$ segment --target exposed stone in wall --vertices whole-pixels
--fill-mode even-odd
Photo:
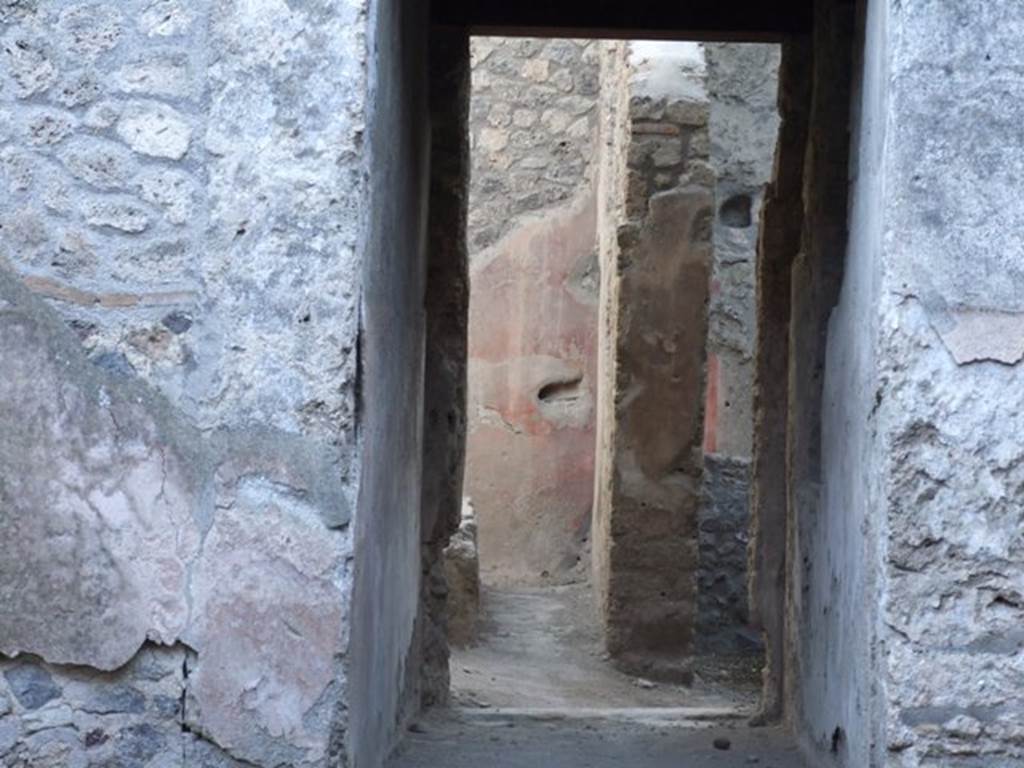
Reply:
[[[869,367],[858,408],[869,414],[864,448],[875,460],[868,466],[868,502],[874,524],[868,531],[872,563],[880,564],[878,643],[866,649],[885,662],[874,710],[867,713],[875,725],[884,713],[884,734],[874,734],[888,764],[907,768],[972,765],[1011,766],[1024,763],[1024,633],[1024,531],[1021,514],[1024,489],[1024,390],[1016,354],[996,354],[992,347],[1017,343],[1005,319],[1024,317],[1024,275],[1018,231],[1024,216],[1017,171],[1023,156],[1018,127],[1024,115],[1020,8],[1016,2],[935,3],[869,6],[861,111],[865,126],[858,147],[865,182],[861,202],[866,215],[859,278],[851,289],[850,327],[862,290],[877,301],[872,350],[860,347]],[[970,316],[981,316],[966,354],[949,340],[950,332]],[[840,411],[832,424],[841,430],[847,416]]]
[[[753,436],[754,354],[756,342],[756,252],[764,188],[770,179],[778,124],[776,97],[779,46],[750,44],[706,44],[704,48],[707,60],[710,109],[711,164],[715,173],[714,261],[709,312],[707,387],[704,440],[706,474],[700,520],[701,560],[699,583],[698,645],[704,650],[752,650],[749,622],[746,550],[749,537],[749,466]]]
[[[595,526],[595,568],[609,649],[620,665],[649,675],[685,678],[696,616],[697,519],[702,469],[701,449],[707,294],[712,255],[713,176],[709,166],[708,109],[702,53],[697,45],[633,44],[628,84],[630,137],[625,143],[611,134],[607,137],[626,152],[625,172],[612,176],[623,180],[625,186],[611,189],[625,210],[613,247],[602,251],[602,265],[610,290],[603,294],[602,327],[614,332],[602,359],[603,370],[612,372],[613,386],[602,392],[602,417],[615,419],[612,427],[602,427],[597,518]]]
[[[470,373],[466,491],[478,512],[482,575],[487,583],[556,583],[580,578],[589,535],[592,499],[598,284],[594,153],[597,133],[598,44],[567,40],[479,39],[475,42],[471,126],[473,158],[469,224],[471,282],[469,357]]]
[[[94,358],[122,363],[151,381],[204,427],[253,421],[291,430],[304,429],[338,440],[351,420],[354,349],[337,333],[319,333],[322,320],[337,329],[355,327],[356,297],[335,277],[350,273],[356,262],[360,90],[362,51],[358,4],[306,12],[266,8],[246,13],[231,4],[148,4],[38,2],[3,19],[3,129],[0,167],[5,201],[3,240],[6,258],[40,292],[58,303]],[[314,60],[298,53],[276,75],[245,86],[255,68],[272,59],[281,41],[295,36],[309,52],[328,49],[325,36],[336,34],[338,72],[305,77]],[[326,233],[298,248],[280,223],[286,200],[288,217],[300,212],[308,227]],[[338,371],[336,378],[292,373],[289,362],[306,359],[310,370]],[[175,24],[148,24],[153,8]],[[306,99],[318,105],[317,114],[305,114]],[[324,155],[342,162],[327,172]],[[346,118],[328,124],[327,114]],[[301,100],[294,90],[303,81]]]
[[[707,453],[704,457],[703,496],[700,509],[698,538],[700,565],[697,578],[698,613],[696,633],[697,647],[701,653],[756,652],[763,646],[758,633],[749,628],[749,597],[747,570],[750,519],[749,510],[749,461]]]
[[[597,43],[564,39],[474,38],[472,45],[473,64],[471,114],[470,118],[473,159],[469,230],[470,259],[474,259],[516,226],[522,214],[544,211],[573,200],[588,177],[595,147],[596,101],[600,88]]]
[[[472,505],[467,498],[463,506],[461,524],[444,553],[444,562],[448,591],[448,604],[449,640],[453,645],[464,646],[472,643],[476,636],[480,607],[480,567],[478,549],[478,526]]]
[[[18,659],[0,663],[0,676],[13,686],[49,676],[60,693],[34,708],[35,693],[0,717],[3,764],[75,765],[87,758],[119,765],[235,765],[227,753],[256,765],[323,765],[345,727],[347,620],[352,549],[347,524],[357,491],[350,461],[354,442],[365,95],[364,2],[303,6],[200,1],[3,3],[0,16],[0,277],[4,306],[0,355],[7,369],[0,404],[4,414],[0,502],[12,533],[0,558],[0,651]],[[144,655],[175,671],[153,683],[139,665]],[[125,689],[119,703],[92,705],[109,684]],[[93,717],[93,706],[111,707],[111,716]]]

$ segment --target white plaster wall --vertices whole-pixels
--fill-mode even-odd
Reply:
[[[880,302],[885,180],[884,153],[887,130],[888,67],[886,10],[884,3],[872,3],[866,25],[866,39],[861,61],[855,61],[850,174],[849,233],[840,301],[830,317],[822,415],[822,473],[821,510],[809,536],[810,565],[800,571],[808,621],[799,666],[801,730],[814,752],[833,752],[841,766],[881,765],[879,709],[881,705],[880,685],[884,667],[880,657],[878,599],[880,577],[881,539],[885,530],[878,475],[880,464],[876,402],[878,390],[878,307]]]
[[[1021,516],[1024,481],[1024,396],[1021,361],[1024,352],[1024,245],[1018,235],[1024,220],[1020,181],[1024,158],[1020,129],[1024,116],[1024,18],[1014,0],[943,2],[918,0],[889,4],[889,124],[885,150],[885,244],[881,266],[878,426],[887,542],[883,550],[885,574],[881,621],[884,642],[887,764],[897,766],[1016,765],[1024,761],[1024,706],[1020,684],[1024,673],[1024,528]]]
[[[824,513],[813,537],[820,556],[795,589],[810,589],[811,632],[800,659],[805,733],[820,749],[828,749],[836,726],[844,730],[836,751],[841,764],[916,768],[946,766],[1014,766],[1024,761],[1020,738],[1024,713],[1019,684],[1024,666],[1024,566],[1020,500],[1024,484],[1024,397],[1020,319],[1024,310],[1024,248],[1013,234],[1024,215],[1017,178],[1024,155],[1019,135],[1024,89],[1021,48],[1024,25],[1016,2],[919,2],[869,3],[861,86],[855,105],[850,239],[842,297],[831,322],[823,427]]]
[[[415,711],[419,669],[409,668],[420,592],[421,491],[424,379],[426,247],[429,140],[426,7],[393,0],[378,0],[370,8],[370,110],[367,126],[370,138],[365,160],[369,186],[364,266],[362,420],[360,492],[356,521],[356,566],[352,616],[351,693],[346,704],[351,714],[349,752],[353,768],[379,768],[403,728],[402,717]]]

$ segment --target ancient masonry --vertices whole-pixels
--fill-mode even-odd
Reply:
[[[699,523],[700,568],[698,574],[697,648],[704,652],[750,651],[760,646],[759,628],[753,625],[748,607],[749,479],[753,442],[754,359],[757,347],[756,298],[756,254],[763,194],[771,175],[777,128],[777,76],[779,47],[751,44],[706,44],[704,48],[707,64],[707,86],[710,104],[710,162],[715,178],[714,250],[708,324],[706,413],[704,431],[704,494]]]
[[[696,615],[697,519],[700,497],[707,297],[712,257],[713,175],[709,167],[708,104],[704,84],[703,53],[698,45],[675,46],[666,51],[658,44],[629,45],[628,58],[607,56],[605,72],[609,105],[621,105],[606,122],[608,140],[626,150],[609,160],[605,224],[609,229],[602,241],[602,343],[597,484],[594,526],[594,573],[609,650],[621,666],[648,676],[686,680]],[[616,93],[627,82],[625,97]]]
[[[703,490],[699,460],[691,469],[692,487],[683,506],[699,505],[699,535],[692,519],[672,536],[699,565],[686,571],[656,563],[651,570],[685,584],[687,633],[674,631],[664,653],[685,653],[694,621],[701,651],[755,650],[759,634],[748,626],[746,570],[749,517],[747,500],[752,421],[756,216],[773,157],[777,46],[631,45],[632,62],[620,61],[625,81],[606,70],[605,90],[621,88],[633,114],[612,116],[610,104],[599,99],[601,44],[558,40],[484,38],[474,41],[470,130],[473,159],[468,218],[472,296],[469,329],[469,408],[466,488],[479,516],[483,579],[490,584],[552,584],[588,578],[594,476],[600,267],[616,272],[610,256],[599,266],[598,184],[605,183],[603,202],[637,233],[656,230],[647,208],[664,203],[673,187],[714,190],[718,201],[701,209],[701,228],[714,250],[707,335],[701,319],[679,316],[671,343],[677,364],[695,376],[684,385],[671,385],[679,401],[667,411],[658,385],[630,362],[648,357],[646,332],[667,317],[623,318],[640,335],[620,341],[619,368],[654,416],[645,427],[622,426],[624,440],[643,445],[671,430],[692,440],[706,433]],[[649,510],[628,523],[621,517],[618,538],[635,540],[615,554],[623,572],[640,568],[652,545],[640,532],[659,540],[664,534]],[[599,157],[612,149],[599,141],[631,119],[633,127],[622,149],[630,177],[620,189],[602,177]],[[667,286],[674,306],[697,310],[703,316],[708,278],[699,270]],[[679,259],[667,236],[648,248],[652,257],[624,255],[625,260]],[[660,580],[630,577],[669,611]],[[700,422],[705,364],[708,370],[708,408],[703,426]],[[623,301],[623,305],[650,302],[646,289]],[[659,105],[669,105],[691,123],[681,125]],[[675,421],[656,418],[666,412],[680,415]],[[621,651],[631,645],[617,640],[611,646]],[[694,578],[699,611],[692,609]]]
[[[470,125],[473,157],[469,206],[471,294],[469,325],[469,417],[465,492],[472,500],[480,522],[480,554],[484,580],[493,584],[552,584],[585,577],[593,490],[598,280],[596,218],[596,165],[591,161],[598,149],[599,44],[562,40],[480,38],[475,41]]]
[[[0,752],[5,767],[379,768],[419,704],[433,556],[459,526],[465,412],[469,41],[461,27],[431,27],[428,4],[387,0],[0,0],[0,514]],[[1024,27],[1019,0],[811,0],[808,34],[771,28],[781,41],[778,149],[758,232],[752,493],[752,616],[767,640],[764,719],[785,718],[816,760],[848,768],[1014,768],[1024,762],[1024,541],[1020,502],[1024,489],[1024,272],[1021,126],[1024,122]],[[624,256],[603,272],[598,381],[625,386],[606,357],[632,330],[618,321],[631,290],[665,294],[636,260],[651,243],[634,225],[679,205],[691,227],[668,226],[691,272],[721,272],[710,254],[726,222],[745,223],[746,194],[756,203],[755,173],[724,200],[676,175],[685,159],[714,164],[715,145],[675,141],[701,133],[695,112],[633,115],[625,93],[622,45],[601,48],[607,75],[600,97],[622,130],[603,133],[599,200],[649,200],[648,212],[596,209],[599,254]],[[676,442],[633,451],[605,416],[653,418],[627,399],[603,403],[598,395],[596,494],[623,494],[628,520],[659,487],[680,500],[679,513],[655,515],[669,529],[698,530],[701,405],[689,410]],[[666,592],[678,615],[635,602],[645,641],[657,649],[658,626],[680,626],[693,587],[681,581]],[[627,615],[631,581],[606,581],[608,615]],[[633,127],[673,173],[659,181],[654,155],[626,158]],[[598,537],[617,533],[611,507],[590,535],[598,570]],[[697,548],[651,555],[680,557],[688,579],[699,572]],[[604,449],[622,453],[623,476],[599,460]],[[505,3],[509,19],[539,6]],[[706,320],[690,305],[688,333]],[[708,88],[722,70],[711,52]]]
[[[353,577],[350,519],[354,505],[355,393],[364,154],[365,43],[361,3],[342,2],[299,11],[267,4],[257,13],[228,2],[73,2],[0,2],[0,385],[0,497],[4,533],[0,547],[0,653],[13,660],[0,661],[0,760],[6,766],[235,766],[234,759],[260,765],[326,766],[346,721],[348,622]]]

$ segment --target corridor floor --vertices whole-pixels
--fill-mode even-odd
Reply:
[[[482,718],[466,712],[452,711],[433,715],[415,726],[417,732],[410,733],[388,768],[742,768],[807,768],[781,731],[773,729],[750,729],[741,722],[703,722],[693,721],[653,722],[640,717],[629,719],[588,718],[584,719],[491,715]],[[728,738],[729,750],[717,749],[713,742]]]
[[[725,768],[757,766],[761,768],[806,768],[790,741],[779,729],[747,727],[747,719],[756,707],[757,685],[748,660],[703,659],[698,662],[693,686],[665,685],[621,674],[605,659],[591,609],[592,598],[585,585],[538,589],[486,590],[485,618],[477,645],[452,652],[452,707],[429,713],[414,724],[387,768]]]
[[[758,675],[748,657],[746,670],[736,668],[745,660],[727,659],[700,659],[697,663],[693,686],[657,684],[621,673],[608,662],[601,640],[601,632],[594,615],[594,598],[586,583],[555,587],[502,589],[485,588],[479,641],[471,648],[453,649],[451,667],[453,697],[457,705],[508,708],[586,710],[661,707],[684,707],[723,710],[739,714],[753,713],[757,706]]]

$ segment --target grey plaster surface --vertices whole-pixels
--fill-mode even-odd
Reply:
[[[363,292],[363,396],[359,404],[363,412],[359,496],[355,524],[355,571],[351,623],[341,631],[352,632],[349,663],[353,689],[345,705],[352,716],[348,750],[353,768],[378,768],[409,709],[416,706],[420,672],[410,662],[420,593],[421,496],[423,441],[426,249],[429,136],[426,91],[427,24],[425,6],[392,0],[379,0],[371,9],[369,35],[373,58],[369,69],[373,106],[369,116],[370,141],[363,161],[370,183],[364,246],[367,255],[361,277]]]
[[[348,526],[357,491],[353,462],[363,223],[366,84],[366,3],[362,0],[301,5],[173,0],[102,2],[33,1],[0,3],[0,358],[6,371],[1,386],[0,510],[8,535],[0,552],[0,653],[0,672],[37,667],[60,694],[30,709],[50,687],[34,683],[0,718],[0,764],[30,766],[232,764],[322,765],[344,735],[352,538]],[[142,662],[156,659],[171,672],[151,681]],[[104,695],[106,681],[124,688],[120,695]]]
[[[888,114],[881,157],[886,199],[881,214],[880,314],[876,339],[878,368],[876,455],[881,458],[881,485],[876,486],[887,539],[881,566],[884,570],[880,629],[887,666],[883,688],[887,759],[901,766],[980,765],[1001,767],[1024,764],[1024,637],[1024,528],[1021,517],[1024,471],[1024,391],[1019,353],[1019,319],[1024,308],[1024,249],[1015,234],[1024,215],[1017,170],[1024,159],[1019,129],[1024,89],[1024,18],[1013,0],[948,4],[928,0],[906,7],[882,5],[870,36],[890,66],[873,108]]]
[[[389,763],[387,768],[478,768],[485,765],[494,768],[742,768],[807,768],[792,742],[778,729],[752,729],[730,722],[671,724],[643,720],[613,721],[598,719],[577,719],[570,716],[527,716],[475,718],[471,715],[443,712],[418,724]],[[729,750],[716,749],[714,741],[728,738]]]

